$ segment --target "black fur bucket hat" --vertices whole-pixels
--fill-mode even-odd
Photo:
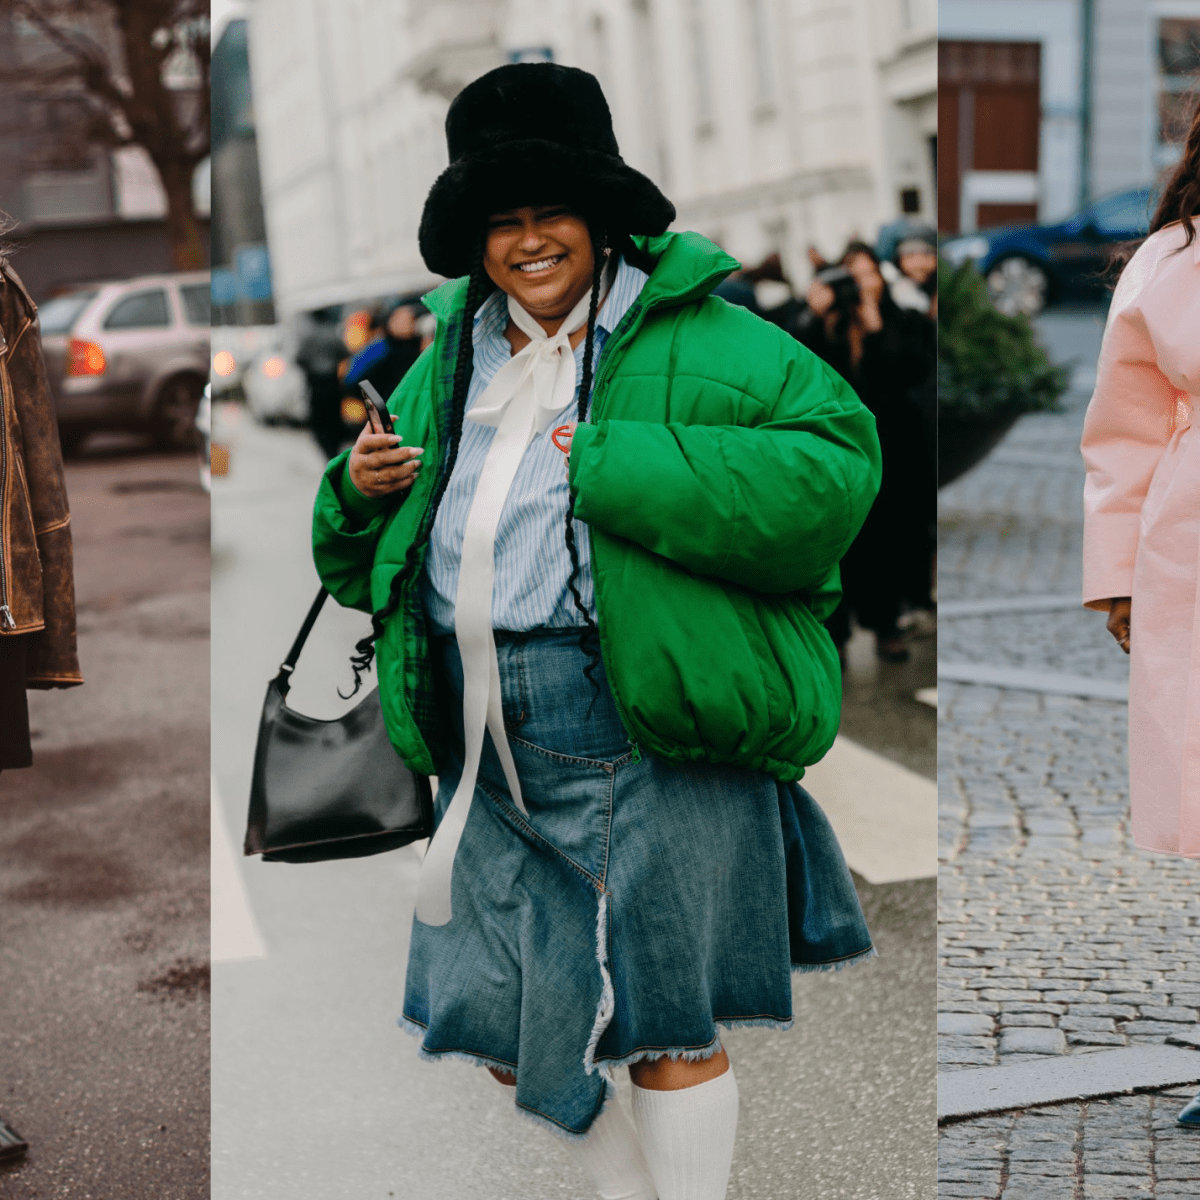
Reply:
[[[503,65],[470,83],[453,100],[445,120],[450,164],[436,180],[426,200],[419,231],[419,245],[425,263],[432,272],[454,278],[469,273],[472,241],[489,215],[525,205],[564,203],[603,223],[611,233],[660,235],[675,217],[675,208],[651,180],[627,165],[620,157],[608,107],[596,77],[584,71],[551,62]]]

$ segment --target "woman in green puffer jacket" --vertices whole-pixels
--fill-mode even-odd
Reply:
[[[795,780],[830,747],[839,721],[840,681],[836,651],[820,623],[838,602],[838,560],[857,532],[880,483],[873,419],[840,377],[775,327],[708,294],[738,264],[697,234],[662,234],[674,211],[655,186],[620,160],[603,96],[591,75],[549,63],[494,70],[461,92],[446,118],[451,164],[432,189],[422,223],[422,251],[431,270],[457,277],[425,298],[439,325],[435,341],[388,401],[396,436],[371,428],[329,466],[317,498],[313,535],[318,572],[338,602],[373,613],[373,635],[359,644],[358,671],[378,652],[380,694],[392,741],[411,768],[438,774],[437,830],[425,858],[414,918],[402,1026],[421,1037],[425,1056],[462,1056],[489,1067],[525,1112],[563,1134],[602,1197],[717,1200],[726,1194],[738,1093],[716,1026],[792,1024],[790,972],[837,969],[873,954],[852,884],[827,821]],[[634,1126],[612,1099],[612,1071],[628,1065],[633,1080]]]

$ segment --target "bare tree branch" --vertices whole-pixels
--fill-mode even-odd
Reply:
[[[37,61],[0,69],[0,82],[14,84],[30,98],[77,96],[86,102],[90,115],[85,127],[88,141],[107,149],[139,144],[156,167],[168,200],[168,218],[179,267],[200,265],[199,235],[191,203],[191,175],[210,150],[210,56],[207,0],[0,0],[0,8],[23,20],[43,38],[50,53]],[[182,93],[168,85],[167,70],[182,57],[189,61],[199,80],[194,93]],[[81,24],[112,33],[107,46],[88,34]]]

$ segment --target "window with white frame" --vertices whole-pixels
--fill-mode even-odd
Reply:
[[[1156,165],[1163,168],[1179,160],[1192,117],[1200,100],[1200,14],[1188,16],[1160,16],[1157,23],[1158,102],[1156,128]]]

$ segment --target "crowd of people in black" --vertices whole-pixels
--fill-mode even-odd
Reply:
[[[729,301],[746,305],[784,328],[836,370],[854,389],[875,417],[884,461],[882,487],[861,532],[841,562],[843,599],[826,625],[844,662],[853,622],[874,634],[878,658],[891,663],[907,661],[909,654],[901,624],[906,614],[931,620],[936,539],[936,363],[937,253],[935,232],[910,229],[891,239],[891,256],[882,259],[876,248],[857,240],[849,243],[838,261],[832,264],[810,249],[814,277],[803,299],[786,296],[770,308],[757,302],[764,283],[786,284],[778,256],[772,255],[757,268],[738,273],[716,291]]]

